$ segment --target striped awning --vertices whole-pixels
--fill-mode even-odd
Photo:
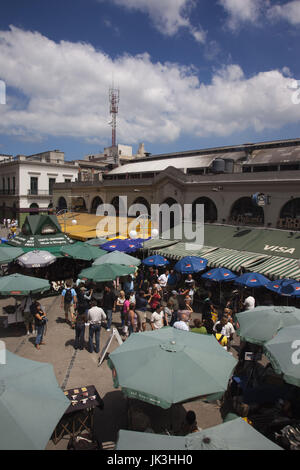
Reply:
[[[180,242],[168,247],[157,250],[151,250],[151,254],[158,254],[166,257],[172,260],[178,260],[186,256],[193,256],[206,257],[206,254],[214,251],[219,249],[217,247],[203,246],[203,248],[199,250],[200,249],[189,249],[193,247],[183,242]]]
[[[143,250],[151,250],[163,248],[177,244],[180,241],[178,240],[156,239],[154,238],[149,240],[148,240],[143,243]]]
[[[229,249],[205,246],[200,250],[186,250],[186,243],[180,242],[174,245],[157,250],[151,250],[151,254],[159,254],[173,260],[178,260],[186,256],[198,256],[206,258],[208,261],[208,267],[212,268],[223,267],[235,271],[239,271],[242,267],[247,268],[258,265],[260,263],[270,258],[270,256],[254,253],[237,251]]]
[[[256,267],[252,267],[248,268],[250,272],[254,271],[267,276],[271,278],[277,279],[288,278],[294,279],[300,282],[300,273],[299,260],[292,259],[272,256],[266,261]]]
[[[269,256],[253,253],[248,252],[225,249],[220,248],[216,251],[207,255],[206,257],[208,260],[208,266],[213,268],[222,267],[229,269],[233,271],[238,271],[242,268],[248,269],[253,266],[257,265],[269,258]]]

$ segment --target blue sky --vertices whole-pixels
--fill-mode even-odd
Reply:
[[[300,72],[298,45],[300,34],[300,1],[241,0],[53,0],[6,0],[1,3],[0,30],[0,79],[6,84],[6,104],[0,104],[0,152],[8,154],[30,154],[57,148],[65,152],[67,159],[82,158],[85,154],[100,152],[111,143],[108,91],[113,79],[120,92],[117,137],[118,143],[132,145],[135,153],[140,142],[144,142],[146,150],[154,154],[167,152],[268,140],[299,137],[300,107],[297,89]]]

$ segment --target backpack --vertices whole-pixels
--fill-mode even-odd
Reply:
[[[65,303],[71,303],[73,298],[72,291],[71,293],[71,288],[67,288],[65,293],[64,300]]]

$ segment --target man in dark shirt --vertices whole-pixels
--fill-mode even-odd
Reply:
[[[115,310],[115,306],[117,298],[116,297],[110,286],[105,286],[103,297],[102,304],[103,309],[107,317],[107,331],[110,331],[111,327],[112,319],[112,314]]]
[[[145,295],[144,291],[140,291],[136,296],[136,315],[137,313],[139,319],[139,323],[141,331],[145,331],[146,329],[146,317],[147,307],[148,303],[146,297],[145,299]]]

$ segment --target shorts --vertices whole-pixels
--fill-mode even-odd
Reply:
[[[70,312],[70,315],[74,315],[75,310],[74,309],[74,305],[70,303],[64,303],[64,312],[67,316]]]
[[[138,317],[140,325],[141,324],[146,323],[147,318],[146,313],[147,313],[146,311],[136,310],[136,313]]]
[[[24,312],[23,314],[24,318],[24,322],[25,324],[29,324],[34,322],[34,316],[30,313],[32,312]]]

